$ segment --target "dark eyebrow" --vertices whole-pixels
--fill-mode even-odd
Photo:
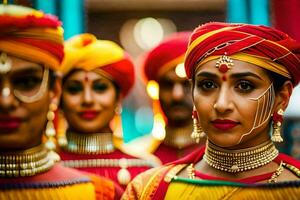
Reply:
[[[243,73],[239,73],[231,74],[230,77],[237,79],[246,77],[250,77],[248,76],[252,77],[259,78],[257,79],[264,80],[256,74],[249,72],[241,72]]]
[[[202,77],[214,79],[218,78],[218,76],[216,74],[208,72],[202,72],[198,74],[197,73],[197,77]]]
[[[262,78],[255,74],[251,72],[241,72],[243,73],[239,73],[231,74],[230,77],[232,78],[239,79],[239,78],[250,77],[248,76],[252,77],[259,78],[257,79],[263,80]],[[202,77],[214,79],[216,79],[219,77],[216,74],[208,72],[202,72],[198,74],[197,77],[200,77],[198,76]]]

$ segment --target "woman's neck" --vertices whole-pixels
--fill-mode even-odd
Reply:
[[[67,141],[67,145],[64,147],[62,147],[64,150],[69,152],[81,154],[105,154],[113,152],[115,149],[113,142],[113,135],[111,132],[103,133],[88,133],[90,134],[82,133],[77,133],[70,131],[68,131],[66,135]]]

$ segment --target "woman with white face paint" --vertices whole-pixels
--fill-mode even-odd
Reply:
[[[179,196],[184,199],[279,199],[285,196],[291,199],[297,199],[300,194],[300,162],[280,152],[275,147],[274,142],[283,142],[280,131],[283,121],[283,114],[288,105],[293,88],[300,81],[300,44],[285,34],[270,27],[241,24],[209,23],[195,29],[190,39],[185,61],[186,74],[192,81],[192,92],[195,107],[193,112],[194,130],[192,137],[199,141],[203,135],[207,136],[206,147],[194,153],[183,159],[154,171],[140,175],[128,187],[123,199],[136,193],[136,183],[142,180],[146,183],[144,188],[136,197],[144,199],[148,193],[152,195],[151,199],[174,199]],[[158,187],[150,187],[154,183]]]

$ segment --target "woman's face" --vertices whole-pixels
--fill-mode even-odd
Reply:
[[[218,146],[230,148],[245,148],[257,145],[269,138],[268,134],[270,117],[271,113],[273,113],[275,97],[271,81],[265,70],[255,65],[237,60],[233,60],[234,66],[226,72],[221,72],[216,66],[216,60],[212,60],[199,67],[195,74],[194,92],[193,90],[194,101],[198,114],[200,124],[203,130],[207,135],[209,140]]]
[[[70,130],[82,133],[87,133],[106,132],[110,131],[109,124],[115,114],[115,110],[119,102],[118,100],[117,93],[115,87],[111,81],[98,73],[91,71],[78,70],[72,73],[65,81],[63,86],[62,101],[62,107]]]
[[[11,60],[11,69],[6,73],[0,73],[0,87],[1,91],[0,102],[0,149],[7,151],[11,150],[24,149],[35,146],[41,143],[41,138],[44,131],[47,118],[46,117],[49,107],[50,102],[60,99],[58,98],[59,90],[54,90],[60,86],[55,85],[52,91],[47,87],[46,92],[37,100],[31,103],[25,103],[16,97],[15,93],[18,92],[25,96],[34,94],[41,84],[43,77],[44,68],[40,65],[36,63],[27,61],[13,56],[8,56],[8,60]]]

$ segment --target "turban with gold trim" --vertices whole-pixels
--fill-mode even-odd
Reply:
[[[183,63],[184,59],[185,52],[186,52],[189,39],[191,32],[179,32],[174,34],[167,38],[150,51],[146,56],[144,63],[144,69],[145,75],[148,80],[153,80],[158,81],[159,77],[160,77],[165,73],[172,68],[175,68],[178,64]]]
[[[210,60],[216,59],[220,56],[225,54],[231,58],[254,64],[263,68],[279,74],[287,78],[291,79],[294,85],[297,85],[300,79],[300,43],[290,37],[286,34],[280,31],[270,27],[259,25],[239,24],[235,24],[212,22],[200,26],[193,31],[185,58],[185,67],[187,76],[191,78],[196,68],[201,65]]]
[[[11,5],[0,5],[0,52],[2,51],[12,55],[18,57],[34,62],[43,64],[54,70],[58,69],[62,60],[64,55],[63,46],[63,30],[61,27],[61,23],[55,16],[47,15],[40,11],[34,9],[21,6]]]
[[[129,56],[120,46],[113,42],[108,40],[98,40],[94,35],[86,33],[75,36],[65,42],[65,57],[63,61],[60,69],[64,75],[68,74],[71,70],[76,69],[80,69],[88,71],[94,71],[103,75],[115,82],[119,86],[121,90],[121,94],[125,97],[134,83],[134,66],[132,61]]]

